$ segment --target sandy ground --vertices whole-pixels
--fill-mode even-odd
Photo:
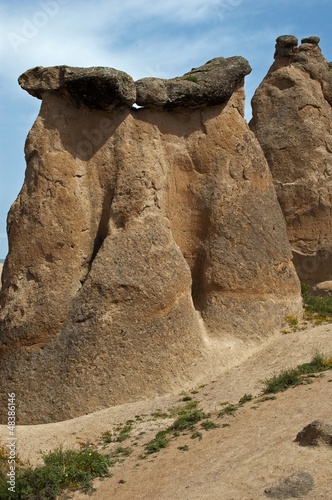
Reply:
[[[17,429],[18,451],[21,459],[33,465],[41,461],[41,453],[59,447],[79,447],[79,443],[100,442],[100,435],[129,419],[136,420],[130,438],[120,445],[132,448],[133,452],[122,464],[111,469],[113,476],[108,479],[95,481],[96,493],[91,497],[96,500],[255,500],[266,499],[264,489],[271,484],[295,472],[306,470],[315,477],[315,489],[305,497],[311,500],[332,499],[332,448],[303,448],[294,443],[295,436],[305,426],[317,418],[332,423],[332,372],[326,372],[322,378],[316,378],[312,384],[300,386],[278,394],[276,399],[263,402],[258,401],[262,388],[262,380],[282,370],[310,360],[315,351],[332,353],[332,324],[274,337],[258,349],[245,360],[229,369],[205,385],[194,388],[198,392],[192,396],[190,389],[185,392],[198,401],[204,410],[211,412],[215,421],[229,426],[204,432],[202,441],[190,439],[190,435],[178,437],[165,449],[145,460],[138,460],[146,442],[153,438],[157,431],[170,425],[170,419],[153,419],[151,415],[156,409],[164,410],[186,403],[178,403],[184,394],[118,406],[68,421],[53,424],[30,426],[21,426]],[[242,407],[233,415],[215,419],[224,402],[237,403],[244,394],[251,394],[256,398]],[[6,426],[0,426],[0,440],[4,441],[7,436]],[[80,493],[75,493],[73,499],[78,500],[89,498]],[[105,451],[113,451],[120,443],[111,443]],[[188,445],[189,451],[179,451],[178,446]]]

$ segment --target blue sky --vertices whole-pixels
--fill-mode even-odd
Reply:
[[[246,117],[250,119],[250,100],[256,88],[265,75],[273,60],[275,40],[279,35],[292,34],[300,38],[312,35],[320,36],[322,50],[328,61],[332,61],[332,37],[331,30],[332,8],[331,0],[226,0],[128,0],[116,1],[96,0],[92,2],[80,0],[0,0],[0,259],[7,254],[6,221],[7,212],[18,194],[23,182],[25,169],[24,152],[25,139],[39,111],[40,102],[21,90],[17,83],[18,76],[31,67],[60,65],[83,66],[107,66],[126,71],[136,79],[148,76],[168,78],[182,74],[214,57],[240,55],[248,59],[254,71],[246,78]]]

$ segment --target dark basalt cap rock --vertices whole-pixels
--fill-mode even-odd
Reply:
[[[42,99],[44,93],[51,93],[70,96],[78,106],[81,105],[96,109],[106,109],[122,106],[132,106],[136,100],[136,91],[134,80],[126,73],[112,68],[100,67],[82,68],[63,66],[56,66],[54,67],[38,67],[29,70],[20,76],[18,81],[21,87],[33,96]]]
[[[292,35],[280,35],[276,40],[277,45],[281,47],[293,47],[298,45],[298,38]]]
[[[41,99],[45,93],[51,93],[69,97],[74,100],[77,106],[83,105],[90,108],[107,110],[123,106],[131,107],[136,101],[139,106],[165,108],[188,107],[193,108],[208,105],[215,105],[226,102],[231,96],[239,83],[251,72],[251,68],[247,60],[241,57],[231,57],[226,59],[221,57],[211,60],[199,68],[195,68],[181,77],[168,80],[153,78],[145,78],[136,82],[127,73],[111,68],[101,67],[81,68],[64,66],[46,67],[37,67],[29,70],[20,76],[18,81],[21,87],[33,96]]]
[[[321,444],[326,444],[332,447],[332,425],[328,424],[321,420],[315,420],[298,433],[295,440],[301,446],[318,446]]]
[[[237,86],[243,81],[244,77],[251,72],[251,68],[247,60],[241,57],[235,56],[236,57],[225,58],[221,57],[212,59],[202,66],[193,69],[181,77],[177,77],[172,79],[146,78],[136,81],[137,100],[136,101],[138,105],[148,108],[164,108],[168,109],[185,107],[186,108],[193,108],[220,104],[226,102],[232,95]]]
[[[305,43],[317,45],[320,43],[320,38],[316,36],[311,36],[309,37],[303,38],[301,41],[302,44],[307,44]]]
[[[298,41],[297,37],[296,37],[292,35],[281,35],[283,36],[279,36],[276,40],[275,52],[274,57],[275,59],[280,58],[292,58],[297,51]]]

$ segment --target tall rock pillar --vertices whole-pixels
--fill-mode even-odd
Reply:
[[[24,185],[8,216],[9,253],[4,267],[0,317],[0,393],[15,392],[19,402],[18,423],[31,424],[67,419],[114,405],[176,391],[185,384],[193,384],[216,358],[219,369],[227,355],[223,341],[255,342],[270,335],[280,327],[288,314],[301,314],[301,303],[298,280],[293,266],[284,222],[264,155],[243,117],[243,82],[251,67],[242,57],[217,58],[183,76],[170,80],[144,79],[134,83],[129,75],[109,68],[35,68],[21,76],[20,85],[42,101],[41,110],[26,142],[27,169]],[[2,423],[6,420],[5,401],[0,407]],[[136,102],[141,109],[131,107]]]
[[[279,201],[286,220],[288,235],[294,257],[294,263],[300,279],[309,283],[332,280],[332,110],[332,73],[331,66],[325,59],[320,50],[318,37],[310,37],[303,39],[300,47],[295,36],[282,36],[277,39],[274,63],[258,88],[252,100],[253,118],[250,125],[261,145],[271,170]]]

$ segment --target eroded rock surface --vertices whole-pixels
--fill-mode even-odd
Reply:
[[[72,98],[76,105],[84,105],[92,108],[106,110],[123,105],[130,106],[134,104],[136,99],[136,88],[133,79],[126,73],[115,69],[102,67],[82,68],[62,66],[46,68],[42,67],[37,67],[26,72],[19,79],[19,83],[21,87],[35,97],[42,99],[46,93],[50,93]]]
[[[298,433],[295,440],[301,446],[318,446],[322,444],[332,446],[332,425],[328,424],[321,420],[315,420]]]
[[[217,105],[223,103],[229,99],[237,87],[243,80],[243,78],[251,72],[251,68],[246,59],[239,57],[221,58],[210,60],[204,65],[193,69],[181,77],[167,80],[156,78],[144,78],[136,82],[137,96],[137,104],[146,107],[159,107],[168,109],[182,107],[197,107],[207,105]]]
[[[332,138],[331,134],[332,120],[332,76],[331,67],[322,54],[319,45],[319,38],[314,36],[303,39],[300,47],[295,36],[282,36],[277,39],[275,61],[265,78],[257,90],[252,101],[253,117],[250,125],[261,145],[271,170],[279,200],[286,220],[288,234],[294,256],[294,264],[301,279],[309,283],[332,280]]]
[[[28,136],[26,147],[27,170],[24,185],[8,216],[9,253],[4,266],[1,296],[0,379],[2,393],[15,392],[20,403],[19,423],[27,424],[67,419],[113,405],[178,390],[181,385],[195,380],[210,363],[210,346],[225,336],[256,340],[271,334],[289,314],[301,315],[299,284],[292,262],[285,225],[265,158],[257,141],[243,118],[243,78],[222,103],[212,106],[206,101],[200,106],[171,109],[132,109],[129,105],[113,106],[113,90],[98,103],[98,94],[90,95],[83,70],[79,70],[79,81],[88,91],[74,100],[66,79],[59,81],[59,68],[29,71],[20,78],[21,86],[43,100],[40,113]],[[87,83],[94,73],[93,89],[98,89],[109,75],[96,76],[95,69],[86,69]],[[6,418],[6,401],[0,408],[3,424]]]
[[[280,481],[280,482],[265,489],[265,493],[267,497],[271,498],[280,499],[301,498],[307,496],[313,489],[315,484],[314,479],[310,473],[306,471],[301,471],[291,475]]]

